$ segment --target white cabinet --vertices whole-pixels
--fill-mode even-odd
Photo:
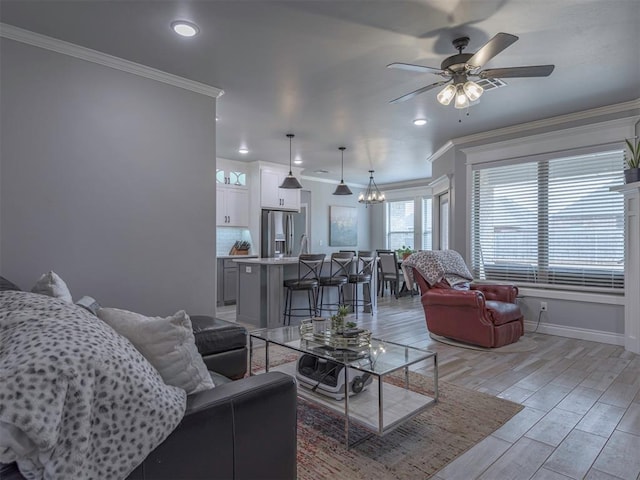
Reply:
[[[261,208],[284,210],[292,210],[299,211],[300,207],[300,189],[281,189],[279,187],[289,172],[272,169],[261,169]]]
[[[219,226],[230,226],[247,227],[249,224],[249,211],[248,190],[244,189],[217,186],[216,195],[216,224]]]

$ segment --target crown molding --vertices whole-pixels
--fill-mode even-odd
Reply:
[[[0,36],[9,39],[66,55],[90,62],[150,79],[218,99],[224,92],[222,89],[187,79],[140,64],[61,40],[39,34],[4,23],[0,23]]]
[[[629,111],[640,108],[640,98],[630,101],[596,108],[525,123],[461,137],[455,138],[445,144],[446,147],[450,143],[454,146],[463,145],[469,143],[491,139],[495,137],[524,133],[537,129],[573,122],[577,122],[582,120]]]
[[[429,188],[430,177],[429,177],[399,182],[395,182],[383,184],[378,184],[378,186],[381,190],[385,189],[385,192],[392,191],[419,189]]]
[[[497,162],[503,160],[549,154],[555,156],[559,152],[586,149],[593,146],[610,145],[615,148],[616,143],[622,149],[622,139],[633,135],[633,124],[639,119],[638,115],[582,125],[569,128],[552,130],[532,135],[500,141],[493,143],[487,143],[460,149],[466,156],[466,164],[472,164],[490,162]]]
[[[455,146],[453,141],[449,140],[435,152],[430,156],[426,159],[428,163],[433,163],[449,150]]]

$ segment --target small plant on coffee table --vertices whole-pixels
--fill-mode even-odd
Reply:
[[[338,308],[337,313],[331,316],[331,329],[335,332],[341,332],[345,330],[345,328],[352,328],[356,325],[352,322],[347,322],[345,325],[345,318],[349,313],[349,307],[346,305],[340,305]]]

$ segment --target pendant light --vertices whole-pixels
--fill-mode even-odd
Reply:
[[[303,188],[299,181],[293,176],[292,171],[292,139],[294,136],[294,134],[288,134],[286,135],[289,139],[290,147],[289,163],[289,167],[290,167],[288,176],[284,180],[280,186],[280,188],[287,189],[299,189]]]
[[[369,183],[366,191],[359,194],[358,202],[363,203],[367,206],[373,204],[378,204],[384,202],[385,198],[384,194],[380,192],[373,178],[374,170],[369,170],[370,176]]]
[[[352,195],[352,193],[348,186],[344,183],[343,176],[344,153],[345,147],[338,147],[342,154],[341,165],[341,180],[335,191],[332,195]]]

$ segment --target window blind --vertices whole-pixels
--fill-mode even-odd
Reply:
[[[414,200],[402,201],[389,201],[387,204],[387,248],[393,250],[400,248],[403,246],[412,247],[414,243]]]
[[[523,283],[577,287],[590,287],[621,289],[624,285],[624,205],[622,196],[609,191],[609,187],[623,183],[623,151],[616,150],[604,152],[494,167],[481,167],[473,172],[472,223],[472,265],[476,278],[515,281]]]

